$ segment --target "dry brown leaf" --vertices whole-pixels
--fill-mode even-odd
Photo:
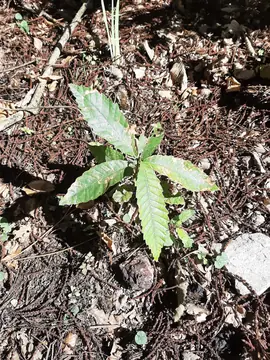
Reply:
[[[52,83],[48,84],[48,88],[49,92],[54,92],[56,89],[58,82],[59,81],[54,80],[56,81],[52,81]]]
[[[91,209],[94,205],[96,203],[92,200],[90,200],[90,201],[78,204],[76,207],[83,210]]]
[[[48,75],[44,76],[41,76],[40,79],[50,81],[48,80],[53,81],[61,80],[63,77],[60,75]]]
[[[112,250],[113,252],[113,241],[108,235],[101,231],[98,232],[98,233],[100,237],[107,246],[111,252]]]
[[[23,187],[22,191],[23,190],[28,196],[31,196],[40,193],[47,193],[51,192],[55,190],[55,186],[51,183],[45,180],[39,179],[37,180],[32,181],[26,186],[28,187]]]
[[[231,76],[226,79],[227,85],[226,91],[227,93],[232,92],[239,92],[241,87],[240,81],[239,83],[234,77]]]
[[[19,244],[15,244],[9,251],[9,254],[2,259],[2,261],[6,263],[7,267],[17,269],[18,265],[18,262],[16,260],[12,260],[16,257],[22,252],[22,248],[17,245]]]
[[[187,89],[188,81],[186,72],[185,67],[181,59],[179,58],[177,62],[174,63],[170,71],[171,78],[174,85],[180,87],[181,92],[183,92]]]
[[[69,355],[73,354],[73,348],[75,347],[76,343],[78,337],[76,333],[69,332],[63,341],[62,347],[63,351],[64,354]]]

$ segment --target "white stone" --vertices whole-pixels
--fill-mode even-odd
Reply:
[[[194,353],[189,351],[185,351],[183,354],[183,360],[199,360],[200,358],[200,356],[199,356]]]
[[[229,243],[225,250],[225,252],[228,258],[227,267],[228,271],[241,277],[251,286],[258,295],[260,295],[270,287],[270,237],[260,233],[249,234],[245,233]],[[246,286],[236,280],[236,286],[242,295],[245,295],[250,293]]]
[[[146,69],[145,67],[139,67],[141,68],[137,68],[133,69],[133,71],[135,75],[136,79],[138,79],[139,80],[144,78]]]

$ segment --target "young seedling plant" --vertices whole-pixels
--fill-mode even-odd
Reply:
[[[194,192],[203,191],[214,191],[218,188],[205,173],[189,161],[171,156],[153,155],[163,139],[163,132],[156,132],[149,137],[142,135],[138,136],[134,134],[119,107],[104,95],[87,87],[71,84],[70,89],[84,118],[93,132],[114,147],[93,146],[92,151],[99,163],[82,174],[70,187],[67,193],[60,201],[60,205],[68,205],[84,203],[96,199],[116,184],[122,182],[125,177],[131,177],[135,182],[136,196],[143,236],[155,260],[159,258],[163,246],[171,244],[171,239],[169,227],[169,218],[162,187],[158,175],[162,175],[179,184],[184,188]]]

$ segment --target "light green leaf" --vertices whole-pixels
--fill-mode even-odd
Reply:
[[[157,148],[160,144],[163,138],[163,133],[157,136],[152,136],[149,138],[148,138],[141,155],[142,160],[146,159],[147,158],[152,155]]]
[[[176,158],[172,156],[165,156],[155,155],[146,159],[144,162],[150,165],[156,171],[162,175],[166,176],[173,181],[177,182],[187,189],[193,191],[214,191],[219,189],[204,172],[190,162],[182,159]]]
[[[165,202],[170,205],[185,205],[185,201],[183,197],[178,195],[173,195],[169,197],[167,197],[165,198]]]
[[[134,145],[134,136],[129,131],[128,123],[120,110],[118,105],[114,103],[104,95],[87,87],[70,84],[70,88],[85,119],[95,134],[105,139],[119,150],[124,153],[132,156],[136,156],[133,145]]]
[[[97,165],[89,170],[83,173],[83,175],[77,178],[75,182],[70,186],[67,193],[60,201],[60,205],[69,205],[83,203],[97,198],[106,192],[108,189],[110,187],[121,181],[124,176],[125,170],[127,169],[128,163],[127,161],[119,160],[112,160],[114,161],[107,162]]]
[[[228,257],[226,253],[222,252],[221,254],[217,256],[215,260],[214,265],[216,269],[220,269],[226,265],[228,261]]]
[[[183,244],[184,247],[187,248],[191,248],[193,245],[193,239],[191,239],[187,232],[182,228],[177,228],[176,231]]]
[[[20,13],[16,13],[15,15],[15,19],[18,21],[22,20],[23,18],[21,14]]]
[[[101,163],[106,161],[117,160],[124,160],[124,156],[118,151],[108,146],[106,146],[96,143],[89,143],[90,150],[97,162],[97,163]]]
[[[139,155],[140,154],[141,154],[143,150],[147,143],[148,138],[142,134],[139,137],[139,139],[136,139],[137,147]]]
[[[139,215],[142,225],[143,236],[152,253],[155,260],[158,260],[161,250],[165,243],[167,243],[170,236],[168,225],[168,215],[160,183],[153,169],[149,165],[142,162],[138,172],[136,184],[137,189],[136,194],[139,211]]]
[[[178,215],[174,217],[171,221],[171,223],[177,227],[181,227],[184,222],[188,220],[193,216],[195,215],[195,211],[191,209],[185,209]]]
[[[175,239],[170,233],[170,235],[164,244],[164,247],[170,247],[175,243]]]
[[[122,204],[129,201],[133,195],[132,192],[128,191],[125,189],[119,189],[121,190],[116,190],[112,196],[114,201],[120,204]]]
[[[0,282],[2,282],[5,278],[5,273],[1,271],[0,272]]]
[[[163,129],[161,124],[159,121],[158,123],[152,124],[153,131],[156,136],[161,134],[162,132],[163,134]]]
[[[4,230],[3,231],[3,233],[8,233],[12,230],[12,226],[5,217],[0,217],[0,229]]]
[[[18,25],[21,29],[25,31],[26,34],[29,34],[30,32],[29,26],[27,21],[26,20],[22,20],[19,24],[18,22]]]
[[[135,336],[135,341],[137,345],[146,345],[147,343],[147,336],[145,332],[143,331],[138,331]]]

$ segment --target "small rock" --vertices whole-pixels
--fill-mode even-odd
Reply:
[[[237,80],[249,80],[255,77],[256,75],[255,71],[252,69],[236,69],[234,73],[234,77],[235,76]]]
[[[120,80],[123,78],[123,73],[120,68],[114,65],[111,65],[111,66],[109,70],[110,73],[116,78]]]
[[[210,169],[211,165],[210,161],[208,161],[210,160],[206,158],[201,160],[200,159],[199,165],[203,170],[207,170]]]
[[[264,187],[265,189],[269,190],[270,188],[270,179],[269,179],[267,180],[266,181]]]
[[[260,226],[265,222],[265,218],[259,211],[255,211],[252,217],[252,221],[253,221],[255,227],[259,227]]]
[[[186,351],[182,354],[183,356],[183,360],[200,360],[200,356],[197,355],[192,352],[188,351]]]
[[[231,273],[239,276],[245,280],[254,290],[259,296],[270,287],[270,237],[267,236],[261,233],[255,233],[253,234],[244,234],[238,237],[229,243],[225,250],[228,260],[226,267]],[[250,293],[246,286],[236,280],[236,286],[242,295],[245,295]]]
[[[255,151],[260,154],[263,154],[267,151],[264,145],[262,144],[257,144],[255,147]]]
[[[139,67],[141,68],[137,68],[133,69],[133,71],[135,75],[136,79],[140,80],[140,79],[144,78],[146,69],[145,67]]]
[[[210,89],[206,88],[202,88],[200,91],[200,95],[207,98],[212,94],[212,91]]]
[[[195,318],[198,323],[202,323],[202,322],[206,321],[207,316],[211,313],[206,309],[200,306],[196,305],[192,303],[187,303],[186,308],[187,315],[188,314],[194,316],[195,316]]]
[[[167,90],[161,90],[157,93],[161,96],[160,97],[168,99],[171,99],[172,97],[172,95],[171,91]]]
[[[154,269],[147,256],[141,253],[137,253],[136,256],[126,261],[120,265],[120,269],[122,272],[123,277],[125,282],[130,285],[133,290],[139,290],[143,291],[147,290],[152,287],[154,278]]]

